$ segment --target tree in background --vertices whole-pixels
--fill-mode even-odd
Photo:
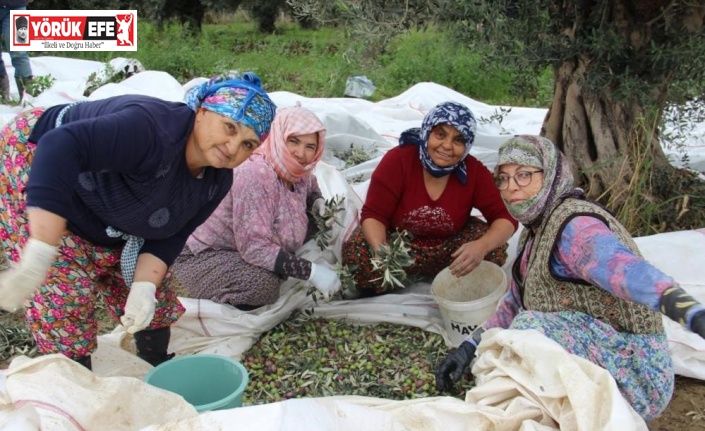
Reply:
[[[579,181],[591,198],[599,199],[620,215],[627,226],[641,225],[648,233],[678,226],[703,226],[705,205],[701,182],[684,170],[674,168],[667,159],[659,142],[665,109],[670,106],[693,106],[684,104],[690,100],[702,101],[705,78],[705,4],[700,1],[658,0],[544,0],[528,2],[496,0],[492,1],[460,1],[456,14],[466,20],[461,27],[468,42],[481,43],[517,72],[518,82],[531,89],[532,79],[548,66],[553,72],[555,93],[540,132],[555,142],[569,158]]]
[[[200,34],[206,12],[236,12],[240,6],[249,13],[258,26],[258,30],[262,33],[273,33],[276,29],[276,22],[283,13],[292,16],[303,28],[312,29],[317,26],[318,21],[304,13],[293,15],[287,0],[153,0],[147,1],[125,0],[34,0],[31,5],[31,9],[42,10],[137,10],[140,18],[149,20],[154,23],[160,28],[166,23],[172,20],[179,22],[185,32],[194,35]]]
[[[270,34],[275,32],[276,28],[275,24],[280,12],[286,5],[286,0],[246,0],[244,6],[245,9],[249,11],[258,25],[258,30],[262,33]]]
[[[276,32],[276,22],[283,14],[292,17],[303,29],[315,29],[319,22],[306,13],[292,13],[292,8],[287,0],[244,0],[242,6],[251,16],[256,22],[258,26],[258,32],[269,34]]]
[[[168,1],[164,0],[145,2],[141,7],[144,13],[144,17],[154,22],[161,29],[164,24],[173,19],[177,20],[181,24],[183,32],[193,35],[197,35],[201,33],[201,29],[206,7],[203,0],[174,0]]]
[[[40,10],[137,10],[139,19],[147,19],[160,26],[170,19],[177,19],[188,33],[199,34],[205,10],[212,5],[204,0],[155,0],[147,1],[125,0],[33,0],[30,4],[31,9]],[[213,0],[219,3],[228,3],[228,0]]]
[[[667,108],[689,109],[702,104],[705,79],[705,4],[700,0],[452,0],[340,0],[331,4],[324,0],[289,0],[295,10],[318,10],[323,17],[332,9],[359,13],[358,22],[373,27],[367,34],[399,32],[412,25],[441,21],[437,27],[454,29],[461,39],[486,55],[489,62],[505,71],[513,71],[518,89],[529,93],[535,90],[538,76],[549,68],[554,76],[553,98],[541,131],[563,150],[571,162],[578,181],[590,197],[605,203],[634,234],[646,234],[671,229],[705,226],[705,194],[702,182],[689,172],[671,166],[660,145],[661,128]]]
[[[121,10],[132,10],[136,9],[138,2],[127,0],[33,0],[28,6],[28,8],[36,10]]]
[[[291,9],[293,15],[300,20],[313,20],[327,26],[346,26],[350,31],[352,40],[361,41],[364,46],[363,55],[368,57],[373,58],[384,52],[386,45],[396,36],[412,29],[420,29],[436,22],[441,12],[447,9],[448,0],[340,0],[336,1],[320,0],[285,0]]]

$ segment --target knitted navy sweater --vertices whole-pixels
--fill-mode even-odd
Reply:
[[[206,168],[202,178],[194,178],[187,169],[185,158],[185,144],[194,124],[195,113],[187,105],[144,96],[127,95],[79,104],[70,108],[63,119],[62,127],[55,128],[56,117],[65,105],[51,107],[40,117],[28,140],[37,144],[27,187],[27,207],[39,207],[66,218],[70,231],[98,245],[114,246],[123,244],[124,240],[107,237],[106,228],[111,226],[125,233],[145,238],[141,252],[151,253],[171,265],[194,229],[206,220],[226,194],[232,183],[232,169]]]

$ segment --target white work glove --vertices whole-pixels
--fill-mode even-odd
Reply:
[[[58,248],[31,237],[24,247],[18,267],[6,270],[0,273],[0,309],[13,312],[22,306],[25,300],[31,296],[38,287],[46,280],[47,272],[54,262],[58,254]]]
[[[128,295],[124,310],[124,315],[120,318],[122,325],[126,328],[127,332],[133,334],[148,327],[154,317],[156,305],[156,300],[155,296],[156,290],[156,284],[149,282],[133,282]]]
[[[323,198],[317,198],[313,203],[311,209],[311,211],[316,213],[321,216],[325,216],[325,199]]]
[[[341,286],[340,280],[336,272],[325,265],[325,264],[318,263],[320,264],[312,263],[311,268],[311,272],[308,281],[313,284],[316,289],[323,294],[325,301],[329,301],[330,297],[340,290]]]

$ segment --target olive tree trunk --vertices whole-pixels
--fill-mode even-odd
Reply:
[[[658,128],[668,92],[669,76],[653,79],[650,100],[645,101],[635,97],[613,97],[617,88],[596,88],[585,85],[592,73],[604,73],[604,66],[601,71],[596,65],[604,59],[593,58],[586,52],[554,67],[554,95],[552,103],[543,124],[542,134],[554,141],[569,159],[578,184],[584,187],[589,197],[595,199],[608,195],[612,198],[626,188],[636,174],[642,174],[652,169],[666,169],[665,175],[675,174],[660,146]],[[609,19],[617,32],[635,54],[652,42],[652,29],[644,17],[657,15],[672,0],[656,0],[645,4],[629,0],[615,0],[610,3]],[[571,21],[563,22],[562,34],[571,40],[586,30],[579,27],[587,19],[586,15]],[[559,15],[572,5],[571,1],[564,1],[561,8],[555,10]],[[612,204],[620,205],[619,199]],[[587,14],[591,8],[585,8]],[[646,102],[648,106],[640,105]]]
[[[643,108],[634,102],[613,99],[604,92],[594,92],[580,85],[584,81],[588,60],[581,58],[574,62],[566,62],[555,69],[555,85],[553,101],[542,126],[542,134],[555,142],[568,158],[576,178],[576,182],[584,187],[589,197],[594,199],[626,189],[633,177],[635,164],[645,158],[654,167],[667,168],[669,163],[660,145],[657,126],[660,118],[647,118]]]

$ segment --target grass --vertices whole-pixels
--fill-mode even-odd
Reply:
[[[394,96],[420,82],[434,82],[453,89],[478,100],[493,104],[501,104],[517,101],[507,89],[511,87],[511,80],[509,75],[500,71],[490,72],[483,67],[481,53],[472,52],[467,48],[461,46],[448,35],[430,28],[426,31],[418,31],[403,35],[392,40],[387,52],[379,59],[380,74],[372,76],[372,80],[381,87],[380,96],[386,98]]]
[[[629,182],[626,188],[620,189],[613,187],[607,190],[600,199],[633,236],[645,236],[659,233],[682,230],[697,229],[705,225],[705,183],[694,173],[687,170],[669,166],[657,166],[652,152],[647,144],[647,140],[653,136],[655,126],[642,120],[637,123],[630,137],[634,147],[628,156],[622,161],[621,176],[629,177]]]
[[[379,100],[398,95],[415,83],[432,81],[448,87],[475,99],[494,104],[518,104],[519,100],[509,90],[509,78],[500,71],[488,72],[481,68],[481,54],[471,52],[437,29],[411,32],[394,38],[382,55],[373,58],[366,56],[363,43],[352,43],[348,34],[342,28],[325,28],[318,30],[303,30],[293,23],[278,23],[278,33],[267,35],[258,34],[254,23],[237,21],[203,25],[202,34],[196,38],[182,33],[181,27],[175,24],[167,25],[161,32],[144,20],[138,24],[138,52],[40,52],[35,55],[54,55],[106,62],[116,57],[133,57],[140,61],[146,69],[168,72],[183,84],[195,77],[208,76],[230,70],[253,71],[259,74],[268,91],[287,91],[310,97],[342,97],[348,76],[365,75],[375,83],[377,88],[370,100]],[[522,100],[523,105],[542,102]]]

